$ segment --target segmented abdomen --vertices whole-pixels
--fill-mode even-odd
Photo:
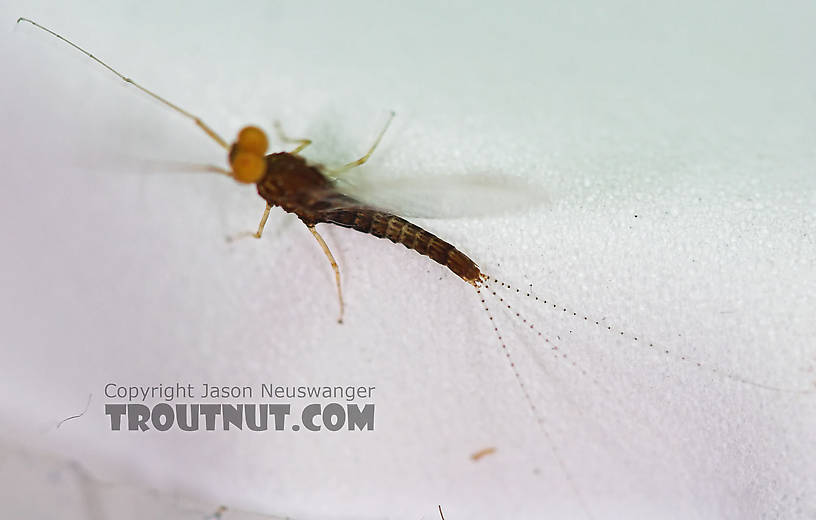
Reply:
[[[374,235],[379,238],[386,238],[395,243],[399,243],[422,254],[447,267],[454,273],[469,283],[474,283],[480,279],[480,271],[477,265],[463,253],[450,244],[442,240],[434,235],[398,216],[373,209],[359,208],[352,208],[339,210],[327,211],[320,215],[320,221],[354,229],[361,232]]]

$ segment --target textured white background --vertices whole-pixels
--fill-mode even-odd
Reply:
[[[5,2],[0,10],[0,108],[2,115],[0,194],[0,436],[10,454],[18,448],[75,460],[96,479],[181,494],[206,503],[295,518],[433,518],[440,502],[449,520],[483,518],[575,518],[585,506],[595,518],[803,518],[816,516],[816,395],[760,390],[700,367],[786,389],[813,389],[816,378],[816,241],[816,44],[813,2],[655,5],[647,2],[494,5],[354,2],[173,3]],[[559,308],[512,300],[569,359],[557,359],[544,341],[498,311],[497,318],[538,410],[539,425],[526,402],[471,288],[426,258],[372,237],[341,229],[323,230],[344,271],[348,322],[338,327],[331,270],[310,235],[294,218],[274,211],[263,240],[226,244],[223,236],[254,227],[264,205],[251,187],[240,187],[222,177],[172,171],[168,162],[224,164],[223,153],[188,122],[137,92],[64,45],[13,21],[23,14],[66,34],[154,90],[198,114],[229,138],[250,121],[270,129],[274,119],[315,141],[307,156],[334,165],[359,157],[392,108],[399,116],[365,173],[373,176],[490,173],[519,176],[546,188],[550,203],[509,217],[419,222],[465,250],[488,272],[534,288]],[[375,433],[269,433],[129,434],[109,432],[102,410],[104,383],[131,384],[184,382],[377,385]],[[64,497],[33,477],[1,490],[54,506]],[[57,421],[82,409],[90,392],[95,396],[88,414],[55,430]],[[622,338],[581,320],[585,314],[627,334]],[[498,451],[474,464],[468,455],[489,445]],[[7,461],[2,479],[12,479],[21,464]],[[647,341],[672,350],[670,355],[649,352]]]

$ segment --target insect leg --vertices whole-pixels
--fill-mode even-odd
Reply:
[[[331,264],[334,271],[340,307],[340,312],[338,320],[338,323],[342,323],[344,308],[344,304],[342,296],[339,268],[331,252],[326,243],[319,233],[318,233],[313,225],[307,225],[308,228],[320,245]]]
[[[313,142],[309,139],[305,139],[291,138],[285,134],[279,121],[275,121],[274,126],[279,138],[282,142],[289,143],[299,143],[299,146],[289,153],[297,154],[300,152]]]
[[[248,231],[242,232],[232,236],[226,238],[228,242],[232,242],[241,238],[252,237],[260,239],[265,226],[272,206],[269,204],[267,204],[258,227],[257,231],[255,233]]]
[[[29,19],[21,17],[17,21],[17,23],[26,22],[46,32],[73,47],[117,76],[126,83],[130,84],[173,110],[190,119],[203,131],[212,139],[225,149],[229,149],[228,143],[198,117],[183,109],[171,102],[139,84],[130,78],[125,76],[89,52],[64,37],[45,27]]]
[[[225,169],[225,168],[213,165],[208,165],[203,168],[207,172],[222,174],[232,178],[234,174],[229,170]]]
[[[348,170],[363,164],[368,160],[378,145],[388,128],[395,115],[395,111],[392,111],[385,125],[369,150],[364,156],[337,169],[329,169],[328,172],[333,176],[338,176]]]

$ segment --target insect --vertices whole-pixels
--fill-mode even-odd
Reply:
[[[562,359],[567,359],[562,353],[564,344],[556,345],[519,312],[516,306],[508,303],[513,298],[525,298],[537,304],[540,300],[532,292],[488,276],[468,257],[452,245],[392,212],[364,202],[339,190],[337,183],[350,170],[365,163],[375,151],[388,128],[393,114],[366,154],[360,158],[336,169],[323,168],[308,163],[301,154],[312,142],[307,139],[294,139],[286,135],[279,125],[275,126],[281,141],[297,144],[292,151],[267,154],[269,144],[266,134],[258,127],[248,126],[240,131],[231,145],[198,117],[133,81],[72,42],[29,19],[21,18],[17,22],[27,22],[74,47],[120,78],[188,119],[227,152],[229,168],[214,168],[217,172],[230,177],[240,183],[256,185],[258,193],[265,201],[264,211],[256,231],[242,235],[261,239],[271,208],[278,207],[298,216],[317,241],[334,271],[339,307],[338,321],[342,322],[344,309],[339,267],[326,243],[316,229],[317,224],[325,223],[353,229],[401,244],[441,264],[475,288],[481,296],[485,310],[490,316],[494,331],[517,381],[524,391],[524,397],[573,491],[587,512],[588,508],[581,499],[582,494],[565,461],[558,453],[534,398],[528,393],[506,342],[490,312],[505,311],[516,316],[532,334],[537,345],[549,348]],[[614,327],[602,318],[593,317],[541,296],[541,305],[557,310],[568,318],[606,332],[616,338],[623,338],[631,345],[652,350],[680,360],[693,369],[704,368],[720,377],[751,386],[772,389],[776,388],[755,383],[732,373],[710,368],[659,343],[650,341],[631,331]],[[492,297],[490,306],[485,302]]]
[[[335,180],[349,170],[365,163],[374,152],[388,128],[395,114],[391,112],[389,119],[366,154],[356,160],[335,169],[308,163],[300,154],[312,141],[308,139],[294,139],[284,133],[279,123],[274,125],[281,141],[298,144],[292,151],[267,154],[269,143],[265,132],[257,126],[247,126],[240,130],[235,141],[230,144],[198,117],[122,74],[89,52],[60,35],[30,19],[22,17],[16,22],[26,22],[69,44],[120,78],[193,122],[209,137],[228,152],[229,169],[213,167],[209,169],[232,178],[239,183],[256,184],[258,193],[266,203],[257,231],[238,235],[260,239],[272,208],[277,207],[296,215],[312,234],[327,258],[334,272],[339,306],[338,323],[343,321],[344,305],[339,267],[330,249],[316,228],[317,224],[324,223],[349,228],[400,244],[445,266],[462,279],[476,287],[484,277],[476,263],[452,245],[420,227],[390,212],[366,204],[342,193],[335,187]]]

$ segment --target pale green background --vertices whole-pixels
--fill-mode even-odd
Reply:
[[[301,2],[213,3],[6,2],[0,10],[0,108],[2,115],[0,194],[0,435],[9,453],[21,449],[76,460],[95,478],[265,514],[297,518],[433,518],[440,502],[448,519],[581,518],[581,506],[552,454],[554,445],[594,518],[804,518],[816,516],[816,397],[755,389],[597,330],[549,309],[524,307],[581,369],[566,363],[502,314],[500,322],[551,439],[536,425],[473,291],[446,270],[398,246],[347,230],[324,231],[344,271],[348,322],[338,327],[331,271],[312,238],[293,218],[274,211],[264,241],[227,245],[223,236],[254,227],[264,205],[252,190],[220,177],[168,172],[164,161],[223,164],[223,153],[190,125],[65,46],[13,21],[27,15],[72,37],[141,82],[200,115],[229,138],[249,121],[270,128],[274,118],[316,142],[307,156],[333,165],[359,157],[391,108],[399,115],[367,170],[372,176],[506,173],[543,185],[550,203],[509,217],[421,222],[470,254],[486,270],[518,283],[533,282],[539,293],[729,373],[779,387],[812,389],[816,378],[814,234],[816,195],[816,11],[812,2],[665,2],[482,3]],[[101,410],[103,384],[176,382],[377,385],[377,430],[372,434],[121,435],[108,432]],[[44,486],[3,486],[17,518],[31,514],[27,502],[60,509],[59,496]],[[82,409],[89,393],[95,396],[90,413],[55,430],[55,422]],[[474,464],[468,455],[489,445],[498,452]],[[115,518],[142,518],[140,508],[123,506]]]

